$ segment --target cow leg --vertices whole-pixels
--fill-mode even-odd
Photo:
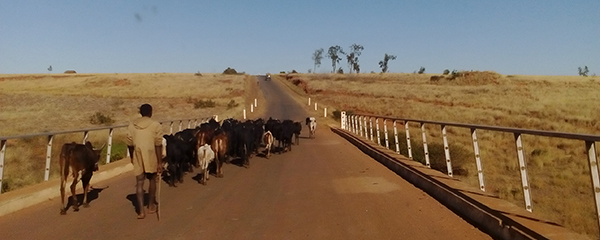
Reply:
[[[144,199],[144,192],[143,188],[144,182],[145,173],[139,174],[141,175],[136,176],[136,194],[138,209],[138,214],[137,219],[141,219],[145,218]]]
[[[62,215],[66,215],[67,205],[65,205],[65,193],[66,181],[66,177],[62,176],[61,177],[61,185],[60,189],[61,195],[61,209],[60,214]]]
[[[74,175],[74,179],[71,185],[70,184],[71,196],[71,202],[73,206],[74,211],[79,211],[79,203],[76,194],[76,185],[78,182],[78,176],[76,175]]]
[[[83,203],[83,207],[85,208],[89,207],[88,199],[87,197],[90,185],[89,185],[92,175],[91,173],[86,173],[82,178],[83,188],[84,194]]]

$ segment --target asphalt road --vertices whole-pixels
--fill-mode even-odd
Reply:
[[[150,215],[145,219],[137,221],[133,203],[135,179],[130,172],[100,183],[92,181],[94,186],[106,186],[104,190],[95,190],[90,193],[91,206],[74,213],[71,208],[65,216],[59,215],[60,199],[56,198],[32,207],[0,217],[0,239],[492,239],[459,217],[425,193],[404,180],[329,130],[327,126],[319,125],[315,139],[306,139],[307,131],[302,133],[299,145],[294,145],[291,152],[273,156],[269,159],[254,156],[248,169],[229,164],[224,166],[224,178],[211,178],[206,187],[191,179],[196,173],[186,175],[184,183],[173,189],[163,183],[161,198],[161,220],[157,220],[155,215]],[[274,82],[264,81],[261,77],[259,86],[268,102],[265,116],[300,121],[309,115]]]

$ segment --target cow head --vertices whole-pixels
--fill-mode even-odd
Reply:
[[[85,145],[87,149],[89,149],[93,159],[94,163],[93,171],[98,171],[98,163],[100,159],[101,153],[103,150],[106,144],[103,144],[101,148],[97,149],[95,147],[94,149],[92,145],[88,140]]]

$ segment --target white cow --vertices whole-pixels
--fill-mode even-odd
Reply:
[[[265,156],[266,158],[270,158],[271,153],[271,149],[274,141],[274,138],[271,132],[269,131],[268,131],[263,134],[263,141],[265,145]]]
[[[201,169],[202,174],[202,178],[198,182],[206,186],[206,183],[209,178],[209,171],[208,167],[210,163],[214,160],[215,156],[215,154],[210,145],[206,144],[198,148],[197,156],[198,162],[198,164]]]
[[[317,125],[316,118],[314,117],[309,117],[307,118],[306,119],[306,125],[310,126],[309,127],[309,138],[314,138],[315,133]]]

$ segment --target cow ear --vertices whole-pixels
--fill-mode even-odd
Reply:
[[[91,143],[92,142],[86,141],[85,146],[90,149],[93,149],[93,147]]]

